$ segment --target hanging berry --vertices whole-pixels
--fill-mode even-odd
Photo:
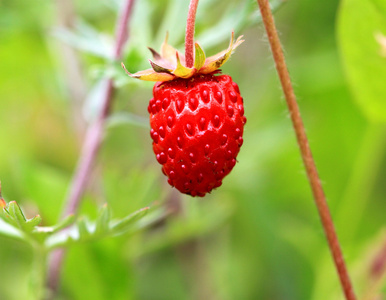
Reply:
[[[208,58],[199,44],[195,43],[193,66],[187,66],[183,55],[167,43],[167,36],[162,46],[160,53],[150,48],[154,58],[150,62],[152,68],[132,74],[128,72],[123,64],[122,65],[128,75],[141,80],[156,81],[153,90],[153,98],[149,101],[148,111],[150,115],[151,137],[153,141],[153,150],[157,160],[162,166],[162,171],[168,178],[168,183],[183,193],[193,196],[202,196],[223,184],[222,180],[233,168],[237,162],[236,158],[243,143],[243,129],[247,119],[244,115],[243,99],[240,94],[238,85],[227,75],[220,75],[220,67],[228,60],[232,53],[243,41],[241,35],[235,42],[233,31],[228,49]]]

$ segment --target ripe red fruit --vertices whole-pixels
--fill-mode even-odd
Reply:
[[[150,100],[148,110],[150,114],[151,136],[153,140],[153,149],[165,175],[169,178],[168,183],[177,188],[180,192],[196,196],[203,196],[208,192],[222,184],[222,180],[232,169],[236,163],[236,158],[243,141],[243,128],[246,121],[244,114],[243,101],[236,83],[227,75],[216,76],[208,74],[206,75],[198,75],[188,79],[177,79],[170,81],[156,83],[153,89],[154,98]]]
[[[227,61],[235,48],[243,42],[240,36],[235,42],[233,32],[228,49],[208,58],[199,45],[195,43],[195,58],[193,67],[184,67],[184,57],[168,44],[166,39],[161,49],[161,54],[150,48],[155,61],[150,61],[152,68],[132,74],[125,69],[129,76],[143,80],[157,81],[153,89],[154,98],[150,100],[148,110],[150,114],[151,136],[153,140],[153,149],[158,161],[162,166],[162,171],[168,178],[169,184],[177,188],[180,192],[194,196],[203,196],[222,184],[222,179],[232,170],[236,163],[236,158],[243,141],[243,128],[246,121],[244,114],[243,99],[240,95],[239,88],[228,75],[215,75],[220,67]]]

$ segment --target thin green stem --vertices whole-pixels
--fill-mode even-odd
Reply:
[[[199,0],[191,0],[188,13],[186,29],[185,42],[185,60],[186,66],[190,68],[193,67],[194,63],[194,36],[195,20],[197,8]]]
[[[356,298],[346,266],[340,245],[322,186],[309,144],[300,112],[294,92],[280,41],[268,0],[257,0],[272,52],[276,67],[288,107],[303,161],[306,170],[310,185],[320,218],[336,268],[344,294],[347,300],[355,300]]]
[[[46,279],[47,255],[47,251],[44,246],[36,242],[33,246],[33,262],[31,270],[31,296],[36,300],[41,300],[46,299]]]

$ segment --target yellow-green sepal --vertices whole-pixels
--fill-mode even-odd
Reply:
[[[197,71],[198,71],[204,66],[206,58],[205,54],[203,50],[199,44],[197,43],[195,43],[195,57],[194,66]]]
[[[162,66],[159,64],[150,60],[149,61],[154,71],[158,73],[163,73],[161,72],[166,73],[171,74],[171,73],[173,70]]]
[[[155,69],[149,69],[137,72],[137,73],[132,74],[128,72],[124,64],[122,62],[121,66],[123,67],[125,71],[130,77],[146,81],[169,81],[174,79],[176,77],[171,74],[165,73],[159,73],[155,71],[153,70]]]
[[[196,69],[194,68],[189,68],[182,65],[180,60],[178,52],[176,52],[177,67],[176,68],[173,72],[173,73],[176,77],[183,78],[188,78],[192,76],[195,73]]]
[[[174,65],[176,65],[176,54],[177,50],[173,47],[171,46],[167,43],[168,39],[168,33],[167,31],[165,39],[161,47],[161,57]]]
[[[204,74],[208,74],[213,72],[220,68],[229,58],[234,50],[243,42],[242,38],[243,36],[238,37],[236,41],[234,43],[234,32],[232,32],[231,39],[228,49],[222,51],[217,54],[206,59],[204,66],[200,69],[200,73]]]

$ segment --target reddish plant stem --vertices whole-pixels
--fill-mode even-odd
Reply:
[[[338,239],[324,193],[319,177],[315,163],[313,159],[295,95],[293,89],[280,42],[271,11],[268,0],[257,0],[268,37],[271,49],[287,104],[303,160],[314,198],[333,258],[340,280],[343,291],[347,300],[355,300],[356,298],[344,260],[340,245]]]
[[[76,213],[78,207],[82,196],[85,190],[90,173],[99,149],[103,136],[105,121],[109,113],[114,91],[112,79],[106,80],[102,104],[102,108],[96,121],[87,130],[85,139],[78,162],[77,167],[70,186],[70,191],[66,203],[66,207],[64,211],[64,216]],[[126,0],[124,7],[118,19],[116,27],[116,41],[113,56],[114,60],[118,60],[121,58],[122,50],[128,35],[128,22],[133,6],[134,0]]]
[[[188,13],[186,29],[185,42],[185,59],[186,67],[191,68],[193,67],[194,63],[194,38],[195,20],[197,8],[199,0],[191,0],[189,7],[189,11]]]
[[[102,108],[96,120],[87,130],[85,139],[73,178],[70,187],[69,193],[66,201],[66,205],[63,211],[63,217],[72,214],[76,214],[82,197],[85,190],[103,138],[105,121],[108,116],[113,97],[114,88],[112,78],[105,81],[105,88],[103,93]],[[113,59],[118,61],[122,55],[123,47],[128,37],[128,25],[134,4],[134,0],[125,0],[120,16],[117,20],[115,36],[116,36]],[[56,291],[59,281],[61,267],[65,253],[64,248],[53,252],[49,262],[48,271],[48,285],[53,292]]]

